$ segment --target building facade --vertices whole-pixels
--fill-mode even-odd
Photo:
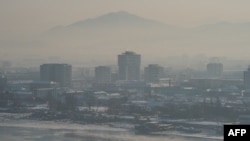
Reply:
[[[163,78],[164,76],[164,68],[157,64],[149,64],[146,68],[145,66],[144,73],[144,77],[146,82],[151,83],[159,82],[160,78]]]
[[[111,83],[111,68],[107,66],[97,66],[99,67],[95,67],[95,83],[101,84],[104,83]]]
[[[51,81],[58,82],[61,87],[69,87],[71,82],[72,76],[72,66],[67,64],[44,64],[40,66],[40,80],[43,81]]]
[[[220,77],[222,75],[223,71],[223,64],[221,63],[210,63],[208,64],[207,65],[207,72],[209,77]]]
[[[135,53],[130,51],[127,51],[123,53],[119,55],[118,55],[119,79],[120,80],[139,80],[140,78],[140,71],[141,59],[141,55]]]

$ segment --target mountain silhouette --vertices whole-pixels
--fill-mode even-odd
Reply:
[[[67,53],[73,53],[80,54],[84,56],[92,55],[103,55],[101,54],[112,55],[117,54],[127,49],[132,50],[154,57],[187,53],[190,54],[200,53],[213,54],[224,54],[229,56],[233,56],[235,52],[245,53],[244,49],[250,45],[249,35],[250,36],[250,23],[233,23],[223,22],[204,25],[192,28],[182,28],[145,18],[123,11],[108,13],[95,18],[87,19],[75,22],[69,25],[63,26],[58,26],[51,29],[38,38],[39,40],[45,42],[48,48],[62,48],[65,50],[71,50]],[[100,48],[102,51],[97,53]],[[225,51],[228,52],[221,53]]]
[[[152,25],[156,24],[161,25],[167,25],[162,23],[147,19],[131,14],[125,11],[121,11],[117,12],[114,12],[103,15],[96,18],[84,20],[83,21],[79,21],[68,26],[71,27],[75,27],[92,26],[111,26],[109,25],[116,26],[134,25]]]

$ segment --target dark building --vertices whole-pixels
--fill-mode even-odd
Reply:
[[[250,87],[250,65],[246,71],[244,71],[244,83],[245,89],[249,89]]]
[[[140,69],[141,59],[141,55],[135,53],[130,51],[127,51],[122,54],[118,55],[118,59],[119,75],[119,80],[139,80],[140,78]]]
[[[157,64],[149,64],[146,68],[145,66],[144,73],[145,81],[150,83],[157,82],[161,79],[160,78],[164,77],[164,68],[160,66]]]
[[[223,71],[223,64],[219,63],[210,63],[208,64],[207,65],[207,72],[209,77],[220,77],[222,75]]]
[[[67,64],[44,64],[40,66],[40,80],[43,81],[51,81],[58,82],[61,87],[66,87],[70,86],[71,81],[72,77],[72,66]]]
[[[117,81],[118,79],[119,81],[119,77],[118,72],[112,72],[111,76],[111,80],[113,83]]]
[[[111,83],[111,68],[107,66],[97,66],[99,67],[95,67],[95,83]]]

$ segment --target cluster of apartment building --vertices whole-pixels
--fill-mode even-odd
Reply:
[[[249,93],[250,83],[250,68],[242,73],[243,79],[227,79],[222,77],[223,73],[223,64],[219,62],[208,63],[203,77],[198,77],[188,76],[189,74],[173,72],[169,74],[164,67],[158,64],[149,64],[145,67],[143,72],[141,68],[141,55],[131,51],[127,51],[117,56],[117,66],[115,70],[110,66],[100,65],[102,66],[96,66],[93,71],[94,75],[93,79],[87,80],[82,80],[82,78],[77,79],[73,79],[73,70],[72,66],[68,64],[55,63],[41,64],[39,70],[40,80],[32,81],[14,81],[8,82],[6,75],[1,75],[0,80],[0,88],[1,92],[8,91],[14,93],[21,94],[25,93],[37,98],[45,98],[49,93],[56,96],[71,91],[83,91],[87,90],[96,91],[112,91],[127,90],[136,91],[142,93],[195,93],[199,90],[206,91],[221,91],[233,93],[233,92],[242,93]]]

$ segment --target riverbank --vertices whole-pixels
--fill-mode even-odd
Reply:
[[[97,141],[138,141],[136,140],[150,141],[154,140],[155,141],[217,141],[221,139],[219,138],[205,137],[200,134],[194,135],[189,136],[184,134],[180,134],[173,132],[160,133],[157,135],[136,135],[133,131],[133,126],[128,124],[111,123],[99,124],[81,124],[73,123],[69,121],[40,121],[36,120],[24,119],[25,116],[28,116],[28,114],[18,114],[0,113],[0,136],[1,140],[6,141],[16,141],[14,140],[25,141],[29,140],[32,141],[40,141],[44,140],[51,141]]]

